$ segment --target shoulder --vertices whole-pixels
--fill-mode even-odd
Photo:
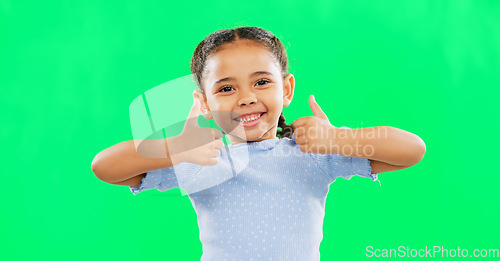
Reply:
[[[280,139],[279,140],[278,144],[282,146],[296,147],[300,146],[299,145],[295,143],[295,137],[292,138],[284,137]]]
[[[280,139],[279,140],[274,149],[281,149],[285,148],[286,149],[290,149],[299,150],[300,148],[300,146],[299,145],[295,143],[295,139],[285,137]]]
[[[302,152],[300,149],[300,145],[296,144],[294,139],[284,137],[279,140],[276,145],[272,150],[274,156],[279,157],[294,158],[298,158],[309,157],[307,153]]]

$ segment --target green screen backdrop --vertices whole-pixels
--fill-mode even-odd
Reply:
[[[1,0],[0,5],[0,63],[2,163],[2,188],[0,226],[0,252],[3,260],[197,260],[203,255],[195,212],[188,198],[175,189],[164,192],[149,190],[134,196],[127,187],[107,184],[96,178],[90,168],[94,156],[102,150],[120,142],[133,139],[129,117],[129,105],[136,97],[160,84],[190,74],[189,62],[196,45],[212,31],[239,26],[259,26],[271,31],[285,44],[296,83],[294,101],[283,111],[289,123],[300,117],[312,116],[307,100],[313,93],[333,125],[354,128],[393,126],[416,134],[426,142],[427,151],[421,162],[411,168],[379,174],[381,185],[366,178],[339,179],[330,186],[323,229],[324,235],[320,250],[322,260],[396,260],[367,256],[366,248],[383,249],[406,247],[416,249],[437,246],[449,249],[486,249],[500,249],[500,176],[498,171],[500,74],[500,2],[495,0],[442,0],[372,1],[368,0],[223,2],[215,1],[28,1]],[[399,258],[411,260],[500,260],[496,258]]]

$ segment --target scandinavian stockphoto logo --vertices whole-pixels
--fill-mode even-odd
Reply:
[[[173,167],[182,195],[188,195],[217,185],[239,174],[247,167],[249,160],[247,149],[238,148],[238,158],[231,157],[231,146],[226,134],[234,134],[245,135],[239,129],[238,124],[234,119],[240,116],[233,112],[217,111],[211,111],[214,120],[206,120],[195,107],[193,101],[193,92],[197,87],[193,80],[192,74],[163,83],[149,90],[134,99],[129,106],[129,112],[131,128],[136,150],[139,155],[148,158],[167,158],[167,151],[174,165]],[[202,173],[197,173],[196,165],[204,167]],[[218,171],[210,171],[215,169],[216,162]]]

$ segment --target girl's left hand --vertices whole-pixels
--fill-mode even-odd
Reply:
[[[332,154],[332,149],[335,143],[335,133],[339,128],[334,127],[329,121],[327,117],[315,100],[314,95],[309,96],[309,104],[314,115],[315,116],[303,117],[296,120],[291,124],[295,127],[294,133],[296,137],[295,142],[296,144],[300,145],[300,150],[304,152],[324,154]]]

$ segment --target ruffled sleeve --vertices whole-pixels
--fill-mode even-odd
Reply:
[[[347,180],[351,179],[351,177],[356,176],[370,178],[373,182],[378,180],[377,174],[371,174],[372,169],[370,163],[371,163],[369,159],[353,157],[343,156],[339,154],[320,154],[310,153],[310,155],[316,163],[320,170],[330,177],[330,182],[335,181],[337,177],[342,177]]]
[[[156,188],[160,191],[165,191],[169,190],[173,188],[180,188],[179,184],[185,182],[193,177],[201,167],[201,166],[193,164],[183,162],[172,167],[154,170],[152,171],[146,172],[146,176],[143,178],[139,187],[130,186],[131,192],[135,195],[140,192],[147,190]]]

